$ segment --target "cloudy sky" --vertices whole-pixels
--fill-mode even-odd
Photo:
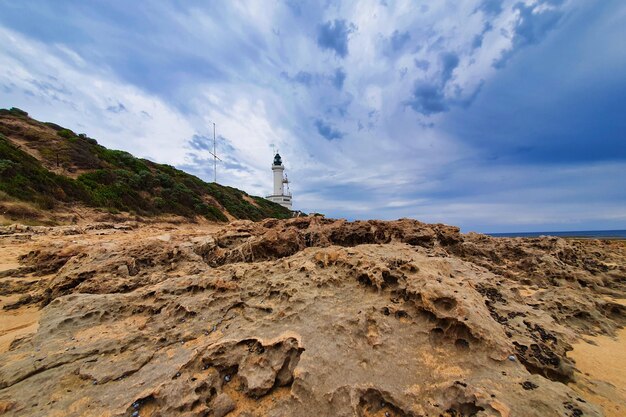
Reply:
[[[103,145],[177,167],[212,181],[212,122],[217,124],[219,154],[218,181],[260,196],[271,193],[272,144],[279,149],[290,177],[295,209],[351,219],[407,217],[462,226],[464,232],[606,229],[626,228],[626,3],[622,0],[436,0],[319,1],[275,0],[206,2],[198,0],[146,1],[0,0],[0,107],[20,107],[38,119],[55,122],[98,139]]]

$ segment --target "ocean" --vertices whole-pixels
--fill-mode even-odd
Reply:
[[[626,239],[626,230],[600,230],[598,231],[556,231],[534,232],[503,233],[484,233],[494,237],[531,237],[548,236],[588,238],[607,239]]]

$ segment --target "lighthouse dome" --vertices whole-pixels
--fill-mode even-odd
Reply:
[[[280,153],[276,153],[276,156],[275,154],[273,165],[282,165],[282,160],[280,155],[278,154]]]

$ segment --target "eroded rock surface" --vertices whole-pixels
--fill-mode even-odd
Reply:
[[[506,239],[473,234],[463,235],[454,227],[424,224],[413,220],[349,222],[317,218],[301,218],[282,221],[236,222],[217,229],[106,225],[88,228],[3,228],[0,232],[3,247],[22,248],[20,265],[0,272],[0,293],[5,311],[42,306],[37,332],[15,340],[0,357],[0,409],[8,416],[435,416],[600,416],[601,410],[567,385],[577,378],[576,364],[565,355],[582,335],[612,334],[626,322],[626,307],[614,300],[626,297],[626,250],[622,242],[565,240],[556,238]]]

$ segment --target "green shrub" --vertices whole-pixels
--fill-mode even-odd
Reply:
[[[0,159],[0,174],[8,176],[12,175],[15,171],[17,163],[7,159]]]
[[[13,115],[19,117],[24,118],[28,117],[28,113],[25,111],[15,107],[13,107],[8,111]]]
[[[64,129],[64,128],[54,123],[50,122],[44,122],[43,124],[51,128],[56,131],[59,131]]]
[[[152,204],[155,208],[156,209],[160,211],[161,210],[166,206],[166,200],[160,197],[156,197],[152,200]]]
[[[57,135],[61,137],[66,138],[68,139],[73,138],[76,136],[74,132],[68,129],[62,129],[58,131],[57,130]]]

